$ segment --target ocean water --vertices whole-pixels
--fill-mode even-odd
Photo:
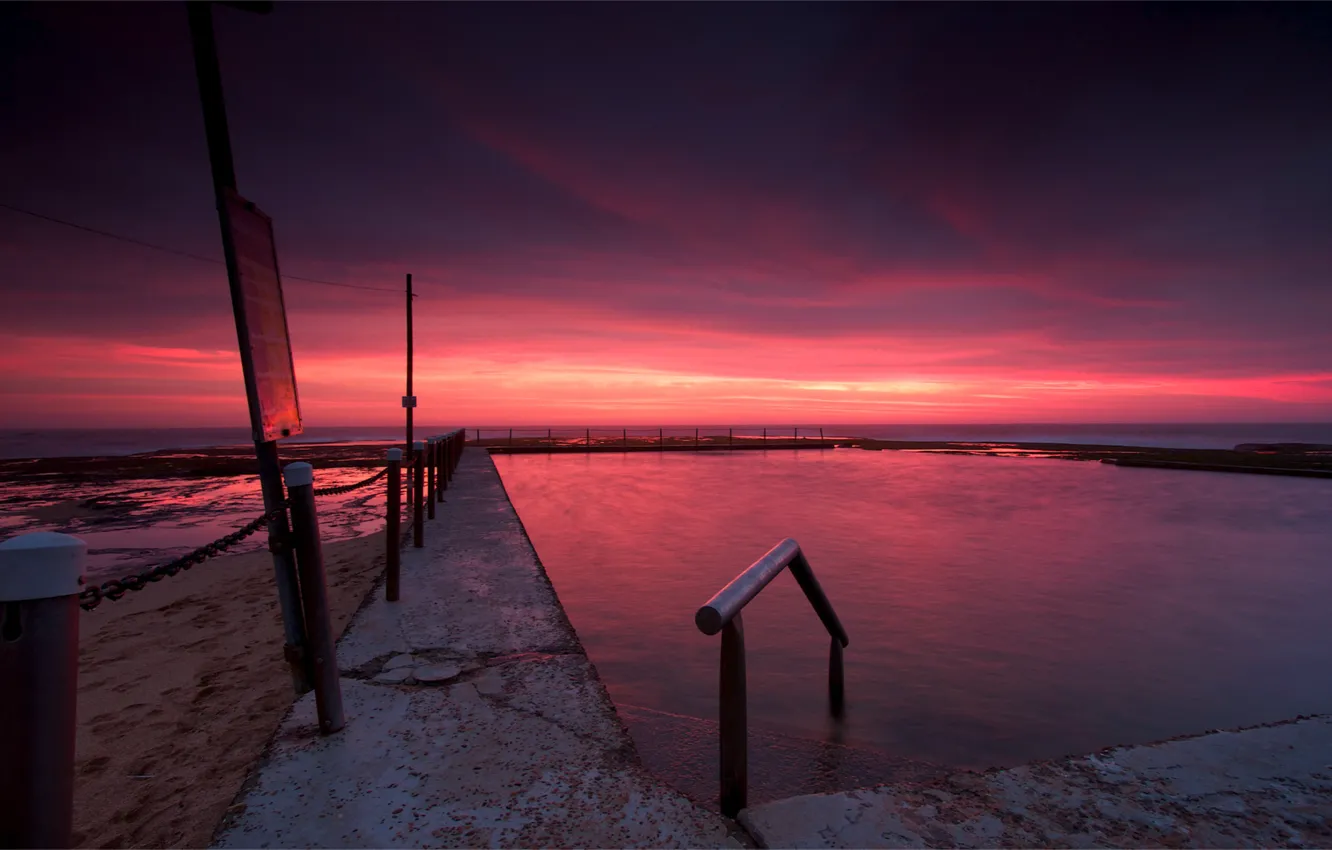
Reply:
[[[1332,423],[1182,424],[1072,424],[948,425],[834,424],[820,425],[775,423],[767,425],[697,425],[702,435],[733,433],[737,436],[760,436],[766,426],[770,435],[855,436],[890,440],[919,440],[984,442],[1051,442],[1185,448],[1230,448],[1244,442],[1308,442],[1332,444]],[[183,428],[175,429],[0,429],[0,459],[51,457],[126,455],[165,449],[188,449],[249,444],[250,436],[246,428]],[[631,436],[656,436],[658,427],[602,425],[586,426],[468,426],[468,435],[499,439],[512,431],[517,436],[555,435],[574,439],[591,431],[594,436],[612,436],[626,429]],[[315,427],[283,443],[354,442],[405,439],[403,426]],[[662,427],[667,437],[693,435],[696,425]],[[417,434],[443,433],[462,426],[418,425]]]
[[[494,457],[504,483],[580,637],[616,703],[696,718],[716,718],[719,638],[701,635],[692,621],[697,608],[771,546],[788,536],[798,539],[852,639],[846,653],[847,722],[839,728],[826,717],[828,637],[790,576],[781,574],[744,612],[751,725],[801,736],[836,740],[949,766],[988,767],[1332,710],[1332,619],[1325,615],[1332,581],[1332,481],[1123,468],[1094,463],[888,452],[768,452]]]

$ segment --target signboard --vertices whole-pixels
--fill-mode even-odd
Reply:
[[[256,441],[271,441],[302,433],[302,427],[292,358],[271,219],[234,191],[226,189],[226,216],[237,273],[231,282],[241,348],[242,363]]]

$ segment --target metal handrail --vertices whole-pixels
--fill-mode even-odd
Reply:
[[[719,722],[720,754],[720,806],[723,814],[734,818],[747,804],[747,706],[744,643],[741,610],[787,566],[831,637],[829,668],[829,703],[832,717],[841,718],[844,708],[843,648],[849,645],[849,637],[824,593],[798,543],[787,537],[740,574],[697,611],[694,622],[705,635],[721,634]]]

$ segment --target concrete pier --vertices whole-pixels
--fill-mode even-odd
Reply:
[[[787,799],[742,811],[739,819],[762,846],[790,848],[955,847],[1332,847],[1332,717],[1315,717],[1241,730],[1220,732],[983,773],[965,772],[934,780]]]
[[[698,807],[654,777],[641,764],[628,735],[555,596],[486,451],[467,449],[438,518],[427,524],[424,549],[405,548],[401,559],[401,602],[385,603],[382,590],[358,613],[338,647],[347,724],[340,733],[322,738],[317,731],[313,693],[301,698],[281,724],[273,744],[214,837],[217,847],[506,847],[510,846],[673,847],[741,846],[720,815]]]

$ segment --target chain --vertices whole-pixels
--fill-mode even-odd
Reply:
[[[86,589],[80,593],[80,606],[90,612],[104,600],[118,600],[128,592],[141,590],[149,584],[157,582],[202,563],[209,558],[220,553],[253,534],[273,520],[280,518],[289,505],[285,500],[280,506],[258,517],[232,533],[172,561],[138,574],[106,582]]]
[[[315,489],[314,493],[316,496],[339,495],[359,489],[368,485],[378,480],[387,474],[389,468],[386,467],[368,478],[352,484],[325,488]]]

